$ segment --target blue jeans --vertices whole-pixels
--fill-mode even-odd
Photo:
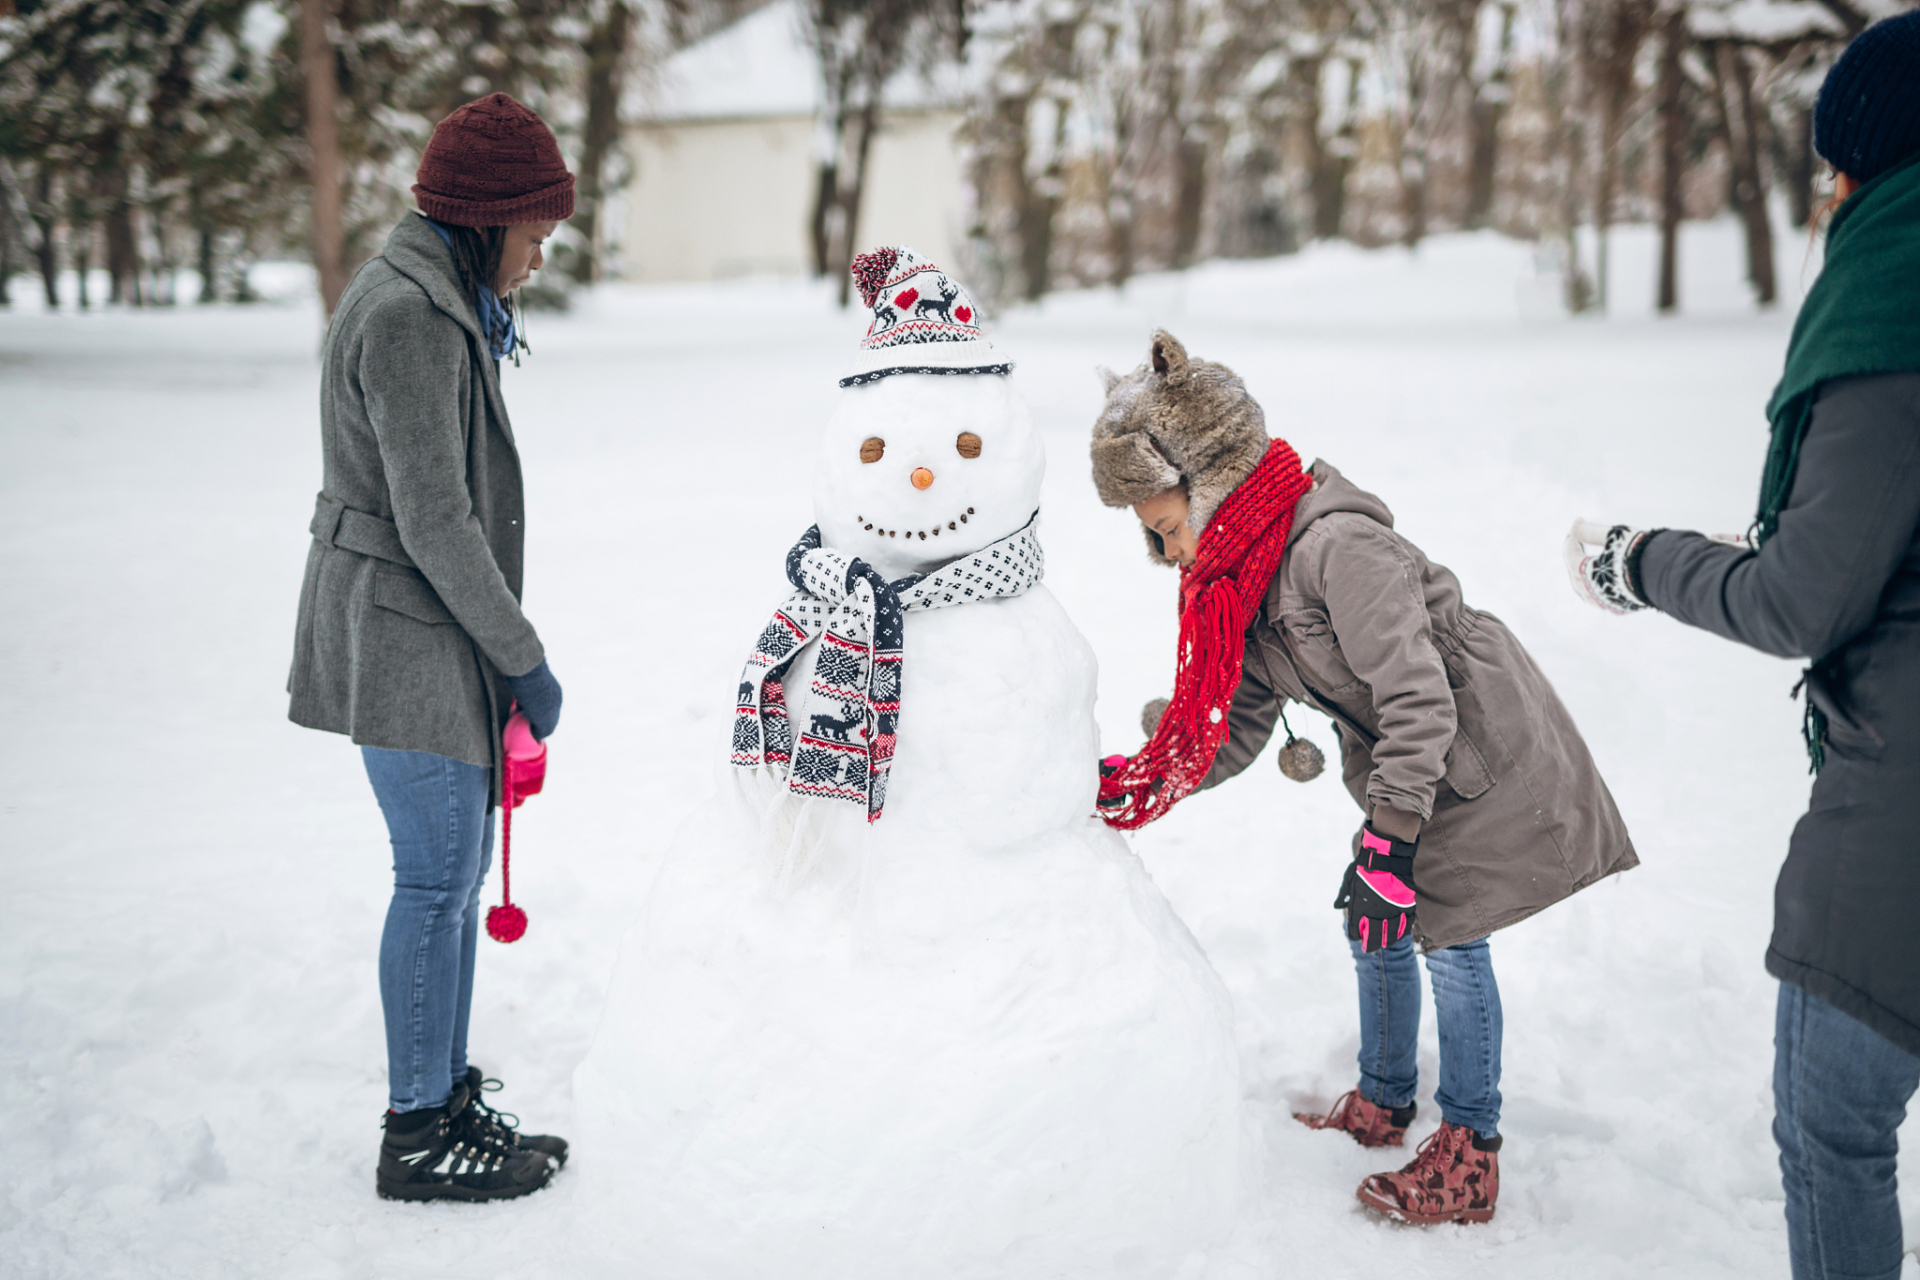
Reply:
[[[390,1107],[401,1113],[446,1104],[453,1082],[467,1073],[466,1046],[479,921],[481,886],[490,862],[494,820],[489,808],[490,770],[431,753],[362,747],[366,771],[387,824],[393,852],[394,890],[381,940],[379,975],[388,1051]]]
[[[1433,991],[1440,1052],[1440,1080],[1434,1097],[1445,1122],[1468,1127],[1489,1140],[1499,1132],[1502,1010],[1486,939],[1433,951],[1425,956]],[[1421,1004],[1421,987],[1413,939],[1409,936],[1384,949],[1362,954],[1359,942],[1350,942],[1358,979],[1361,1038],[1359,1059],[1361,1095],[1377,1105],[1395,1109],[1413,1102],[1417,1088],[1417,1049]]]
[[[1896,1280],[1902,1268],[1902,1223],[1896,1195],[1897,1132],[1920,1077],[1920,1059],[1835,1007],[1793,985],[1782,983],[1777,1007],[1774,1088],[1776,1113],[1773,1130],[1781,1158],[1793,1280]]]

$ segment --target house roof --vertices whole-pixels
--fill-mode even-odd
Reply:
[[[639,89],[627,117],[645,123],[814,116],[821,95],[817,67],[806,37],[804,0],[775,0],[737,22],[676,53],[662,64],[652,83]],[[884,103],[893,108],[926,108],[955,101],[959,79],[951,68],[930,83],[915,70],[904,71],[888,83]]]

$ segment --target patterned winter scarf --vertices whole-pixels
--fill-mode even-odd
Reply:
[[[739,689],[731,758],[734,766],[751,769],[770,764],[788,769],[787,789],[797,796],[862,804],[870,822],[880,819],[897,733],[904,664],[904,614],[1024,593],[1042,578],[1045,558],[1033,531],[1038,512],[1017,532],[929,574],[889,582],[862,561],[822,547],[818,525],[809,529],[787,555],[787,577],[796,589],[764,629],[746,663]],[[784,681],[796,657],[816,637],[822,642],[811,686],[814,708],[808,725],[797,733],[789,717]]]
[[[1229,730],[1227,712],[1242,675],[1246,631],[1256,616],[1286,548],[1296,502],[1312,485],[1292,447],[1275,438],[1255,470],[1231,492],[1201,535],[1195,564],[1181,570],[1179,635],[1174,693],[1150,741],[1122,767],[1102,780],[1099,792],[1101,818],[1118,829],[1135,829],[1161,816],[1203,782]]]

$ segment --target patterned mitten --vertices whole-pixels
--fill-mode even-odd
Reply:
[[[1651,607],[1638,586],[1638,555],[1654,531],[1637,530],[1621,524],[1608,528],[1583,519],[1576,520],[1566,540],[1564,552],[1570,579],[1577,594],[1592,604],[1617,616]]]
[[[1382,949],[1409,935],[1415,926],[1417,900],[1413,884],[1412,867],[1418,841],[1403,842],[1378,834],[1369,823],[1362,826],[1360,854],[1350,867],[1335,906],[1346,912],[1348,938],[1360,942],[1363,953]]]

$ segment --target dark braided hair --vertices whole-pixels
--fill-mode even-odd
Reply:
[[[443,223],[449,233],[451,253],[463,288],[469,298],[473,298],[477,307],[477,295],[483,290],[492,292],[501,264],[507,232],[506,226],[470,227]],[[516,336],[513,360],[518,367],[518,349],[530,350],[525,340],[522,314],[513,295],[509,294],[500,300],[509,320],[513,323]]]

